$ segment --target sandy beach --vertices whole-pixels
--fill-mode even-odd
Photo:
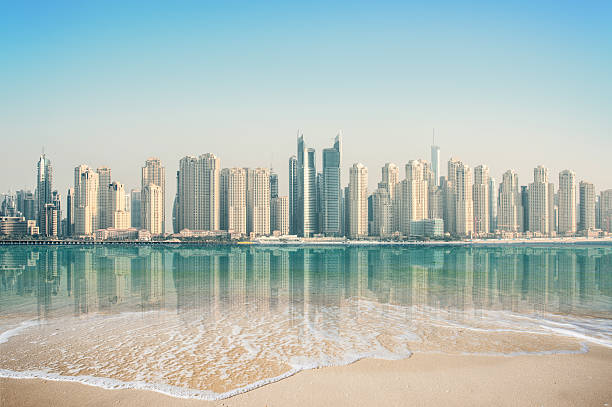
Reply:
[[[399,361],[363,360],[348,366],[324,368],[304,371],[281,381],[226,399],[212,402],[174,398],[153,392],[136,390],[107,390],[83,384],[25,379],[0,379],[0,405],[5,406],[105,406],[109,405],[132,406],[337,406],[371,406],[375,405],[398,406],[460,406],[464,405],[503,406],[612,406],[612,349],[593,346],[588,353],[575,355],[532,355],[508,357],[463,355],[417,354],[408,359]]]

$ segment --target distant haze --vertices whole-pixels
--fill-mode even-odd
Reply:
[[[176,188],[175,174],[181,157],[211,152],[220,157],[222,167],[272,166],[279,174],[280,193],[287,194],[287,160],[296,150],[296,130],[303,132],[308,146],[316,148],[319,168],[322,148],[331,146],[338,129],[343,131],[343,186],[348,182],[348,166],[357,161],[368,166],[371,191],[380,179],[380,167],[386,162],[395,162],[402,170],[408,159],[429,158],[433,127],[436,131],[436,144],[441,146],[442,174],[451,155],[473,166],[487,163],[498,183],[504,170],[516,168],[521,185],[531,182],[533,167],[541,163],[550,169],[551,181],[558,183],[558,171],[568,168],[576,172],[577,180],[593,181],[597,190],[612,188],[612,2],[513,2],[509,4],[410,6],[404,2],[276,4],[261,5],[257,2],[177,5],[170,2],[148,2],[127,6],[123,2],[41,3],[4,3],[0,19],[0,135],[2,143],[0,190],[34,189],[37,159],[43,146],[54,166],[54,187],[64,195],[73,181],[73,168],[80,164],[111,167],[113,178],[131,188],[140,187],[140,168],[149,156],[159,157],[166,168],[167,224]]]

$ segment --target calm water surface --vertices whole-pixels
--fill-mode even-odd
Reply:
[[[14,247],[0,247],[0,377],[40,377],[84,382],[109,388],[135,387],[163,392],[177,396],[213,399],[232,395],[313,367],[346,364],[365,357],[400,359],[417,352],[468,353],[480,354],[571,353],[586,352],[590,346],[612,347],[612,246],[541,247],[321,248],[283,248],[229,247],[206,248],[116,247]]]

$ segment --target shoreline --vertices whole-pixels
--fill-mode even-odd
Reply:
[[[587,353],[571,354],[503,356],[417,353],[407,359],[391,361],[376,359],[364,359],[349,365],[305,370],[283,379],[225,399],[210,401],[174,397],[151,391],[132,389],[106,389],[82,383],[36,379],[20,379],[0,378],[0,404],[4,406],[24,405],[79,406],[85,404],[94,405],[123,404],[139,406],[218,406],[277,405],[314,406],[333,405],[343,406],[366,405],[405,405],[409,400],[412,405],[508,405],[583,406],[612,404],[612,387],[608,385],[612,374],[612,349],[593,345]]]
[[[612,246],[612,237],[596,238],[564,237],[556,238],[527,238],[505,239],[482,239],[447,241],[386,241],[350,240],[330,240],[284,241],[280,240],[260,241],[242,241],[222,242],[200,241],[110,241],[50,240],[0,240],[0,246],[99,246],[103,245],[116,246],[128,245],[141,246],[163,246],[176,247],[185,246],[226,247],[352,247],[469,247],[477,246],[492,247],[510,247],[514,246],[523,247],[535,246],[539,247],[551,245],[568,246]]]

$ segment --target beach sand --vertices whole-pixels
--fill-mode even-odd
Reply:
[[[324,368],[304,371],[281,381],[226,399],[213,402],[173,398],[154,392],[135,390],[107,390],[83,384],[32,379],[0,379],[0,406],[147,406],[327,406],[516,406],[612,406],[612,348],[592,347],[588,353],[575,355],[531,355],[507,357],[494,356],[415,354],[411,358],[399,361],[363,360],[347,366]]]

